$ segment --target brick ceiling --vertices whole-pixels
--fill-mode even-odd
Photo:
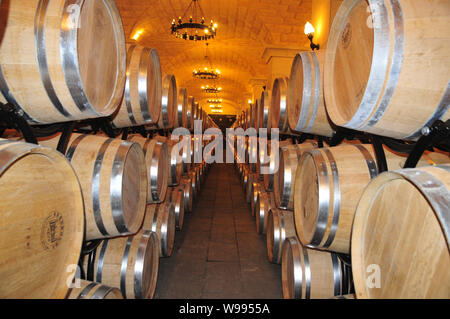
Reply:
[[[304,25],[311,17],[311,0],[200,0],[206,20],[214,19],[218,24],[217,37],[209,42],[208,54],[215,68],[221,69],[221,77],[216,83],[224,89],[220,96],[224,101],[224,113],[235,114],[244,106],[252,95],[252,89],[249,83],[251,79],[269,79],[269,68],[262,56],[266,48],[306,48],[310,45],[303,31]],[[205,99],[212,96],[201,92],[200,86],[209,82],[192,78],[192,69],[205,65],[205,41],[196,42],[178,39],[171,35],[170,27],[172,19],[182,15],[192,0],[116,0],[122,17],[127,42],[135,42],[131,38],[136,30],[143,29],[143,33],[137,42],[142,45],[158,49],[163,73],[175,74],[179,87],[186,87],[189,95],[193,95],[203,108],[210,111]]]

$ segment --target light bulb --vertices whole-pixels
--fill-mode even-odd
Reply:
[[[307,22],[305,25],[304,33],[307,35],[313,35],[315,31],[314,27],[313,26],[310,22]]]

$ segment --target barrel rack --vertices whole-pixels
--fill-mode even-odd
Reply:
[[[111,138],[116,138],[120,136],[123,140],[127,139],[129,134],[140,134],[145,138],[149,137],[152,138],[157,134],[163,136],[168,136],[170,129],[156,129],[148,130],[143,126],[131,127],[120,129],[115,128],[108,117],[104,118],[91,119],[80,121],[75,121],[46,125],[40,125],[34,126],[30,125],[26,119],[24,111],[10,103],[4,104],[0,102],[0,138],[6,129],[13,129],[21,133],[26,143],[38,144],[38,138],[47,137],[60,133],[62,133],[58,142],[57,150],[65,156],[72,132],[91,134],[90,133],[96,134],[100,131],[102,131]],[[83,243],[79,261],[80,278],[93,281],[94,276],[94,263],[96,250],[103,240],[94,240]],[[87,271],[85,272],[83,262],[86,255],[88,259],[87,266]],[[89,125],[92,129],[86,129]]]

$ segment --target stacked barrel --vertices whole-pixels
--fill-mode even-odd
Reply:
[[[450,66],[450,54],[435,38],[449,39],[450,21],[448,2],[416,1],[381,2],[373,7],[370,2],[345,0],[336,14],[325,51],[298,52],[293,61],[289,77],[276,78],[268,90],[238,117],[236,128],[278,128],[283,141],[265,139],[265,134],[237,137],[235,143],[243,141],[244,151],[235,150],[237,169],[244,187],[251,212],[255,216],[257,233],[266,235],[269,262],[281,264],[283,293],[285,298],[450,298],[449,210],[450,204],[450,156],[445,150],[435,148],[425,151],[415,168],[403,168],[408,155],[383,146],[388,170],[382,173],[374,147],[363,140],[345,140],[338,146],[319,147],[324,141],[334,145],[332,137],[339,130],[350,129],[359,134],[375,134],[409,144],[416,142],[436,120],[448,121],[450,116],[448,99]],[[423,32],[425,25],[430,25],[431,32]],[[269,96],[271,100],[270,107],[265,104]],[[278,163],[272,153],[278,154]]]
[[[205,120],[202,131],[213,124],[184,88],[179,88],[174,75],[162,73],[157,50],[137,45],[126,45],[122,23],[115,1],[89,1],[73,3],[60,0],[13,0],[0,3],[1,24],[0,29],[0,103],[20,115],[32,126],[65,122],[77,122],[89,126],[89,120],[104,118],[114,133],[123,128],[130,129],[142,126],[144,134],[125,134],[119,139],[116,134],[70,133],[66,147],[60,147],[65,134],[58,134],[38,139],[38,145],[26,143],[20,134],[11,134],[11,139],[0,139],[0,189],[4,195],[0,205],[1,250],[3,258],[0,267],[0,298],[71,298],[80,299],[153,298],[156,286],[160,257],[170,257],[174,248],[175,232],[183,229],[184,213],[192,212],[193,202],[207,173],[207,163],[202,159],[194,164],[191,147],[204,141],[191,135],[196,118]],[[169,129],[185,128],[182,136],[170,136]],[[188,148],[177,148],[183,138],[189,141]]]

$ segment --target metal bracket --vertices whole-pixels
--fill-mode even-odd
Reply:
[[[0,122],[3,121],[7,127],[13,128],[20,131],[24,138],[27,143],[38,144],[37,139],[31,127],[28,123],[24,116],[24,112],[13,105],[9,103],[5,104],[0,103]]]

